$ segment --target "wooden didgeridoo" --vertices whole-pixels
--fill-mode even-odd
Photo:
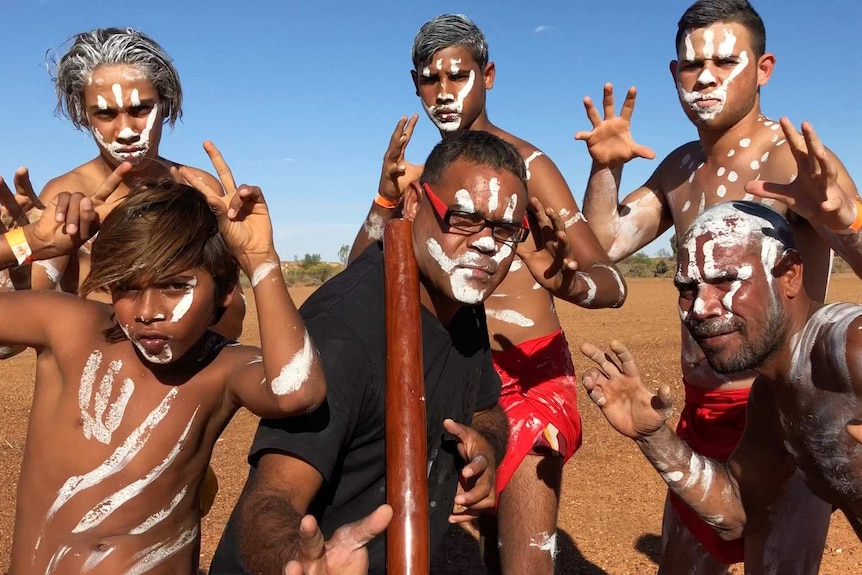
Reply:
[[[427,474],[427,436],[424,376],[422,361],[421,320],[418,269],[412,243],[412,222],[394,218],[387,223],[384,234],[386,341],[385,443],[386,447],[386,499],[395,512],[387,531],[387,573],[391,575],[428,575],[430,567],[430,548]]]

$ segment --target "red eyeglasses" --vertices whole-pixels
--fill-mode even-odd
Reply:
[[[526,214],[523,219],[523,226],[513,222],[503,222],[486,219],[479,214],[451,208],[446,205],[432,190],[428,183],[422,183],[423,187],[432,207],[440,220],[449,227],[470,234],[478,233],[486,227],[491,228],[492,236],[498,241],[506,243],[519,243],[525,241],[529,234],[529,226]]]

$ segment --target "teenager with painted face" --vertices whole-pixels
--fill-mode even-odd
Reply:
[[[553,296],[590,308],[622,306],[626,294],[624,282],[581,214],[567,184],[554,163],[535,146],[492,124],[486,110],[486,93],[493,88],[496,72],[495,64],[489,61],[487,41],[479,28],[464,15],[443,14],[422,25],[413,43],[413,84],[425,110],[443,139],[466,130],[490,132],[515,146],[526,166],[529,196],[543,218],[558,216],[563,223],[554,230],[564,249],[558,256],[557,273],[536,281],[522,264],[538,250],[534,237],[520,246],[509,273],[485,307],[495,366],[504,383],[500,403],[510,420],[509,448],[498,469],[498,510],[479,523],[485,539],[485,562],[492,570],[500,560],[504,571],[511,573],[553,573],[557,516],[563,466],[581,445],[581,422],[577,409],[575,373],[568,346],[554,307]],[[407,186],[422,168],[404,161],[404,153],[417,119],[399,121],[385,156],[379,191],[352,252],[380,238],[383,223],[393,215]]]
[[[671,410],[669,386],[662,385],[655,396],[642,384],[633,357],[620,341],[611,342],[609,355],[592,344],[584,344],[581,351],[598,365],[584,373],[583,384],[615,430],[634,439],[675,495],[724,538],[737,538],[775,521],[773,504],[797,473],[827,505],[842,509],[858,536],[862,537],[862,423],[858,407],[862,393],[862,306],[850,303],[820,304],[809,298],[804,285],[802,256],[796,251],[791,226],[777,212],[751,201],[716,204],[699,215],[681,240],[675,282],[679,292],[679,311],[684,327],[701,348],[713,370],[724,375],[752,369],[756,374],[747,404],[748,416],[742,437],[726,462],[698,455],[665,424]],[[820,524],[802,521],[794,527],[819,540]],[[820,557],[798,556],[805,572],[815,572]]]
[[[43,204],[49,204],[55,195],[63,191],[93,192],[115,170],[124,176],[116,191],[116,197],[124,197],[135,183],[171,178],[170,170],[181,165],[158,155],[163,124],[173,125],[182,116],[182,91],[178,74],[170,58],[160,45],[143,33],[127,28],[105,28],[78,34],[67,51],[56,64],[55,86],[58,98],[58,110],[67,116],[76,128],[90,131],[99,151],[98,157],[48,182],[40,194]],[[88,242],[74,254],[34,263],[30,280],[34,289],[52,289],[59,284],[64,291],[75,292],[90,270],[90,246]],[[235,294],[228,309],[215,329],[231,338],[237,338],[241,332],[245,307],[239,294]],[[215,190],[220,189],[219,181],[202,169],[190,168],[195,177]]]
[[[10,573],[198,574],[201,514],[199,495],[213,447],[234,413],[242,406],[262,417],[300,416],[322,404],[326,394],[323,374],[313,343],[283,283],[268,210],[259,187],[235,186],[229,170],[213,146],[207,145],[228,196],[197,179],[196,171],[183,168],[181,173],[200,190],[170,180],[137,186],[117,205],[107,204],[121,178],[86,195],[59,192],[38,221],[5,233],[0,240],[0,267],[68,251],[91,234],[97,215],[102,227],[92,246],[92,270],[80,289],[83,296],[94,290],[107,293],[108,304],[54,291],[20,291],[0,294],[1,316],[26,318],[0,324],[0,345],[28,345],[37,351],[37,376],[18,494]],[[261,348],[239,345],[208,329],[225,309],[238,278],[238,264],[249,277],[260,314]]]
[[[464,131],[443,140],[432,150],[419,180],[411,183],[403,196],[403,216],[413,222],[412,238],[420,279],[423,359],[427,416],[429,511],[432,555],[452,521],[462,521],[495,506],[495,465],[504,455],[508,435],[506,417],[497,404],[501,383],[493,364],[483,305],[504,279],[514,259],[515,247],[529,235],[525,222],[527,199],[525,166],[516,148],[487,132]],[[319,348],[329,390],[325,407],[301,420],[262,421],[250,453],[250,477],[222,538],[211,567],[211,574],[263,573],[282,574],[288,561],[303,557],[301,518],[306,513],[313,515],[328,538],[337,527],[371,514],[385,501],[384,389],[386,344],[382,246],[375,241],[334,278],[319,288],[299,309]],[[354,573],[370,559],[370,573],[385,574],[385,542],[380,539],[348,559],[354,570],[337,571],[333,565],[321,565],[316,573]],[[536,276],[546,272],[545,261],[536,257],[526,264],[539,263]],[[460,481],[464,491],[455,495]]]
[[[688,142],[670,153],[642,186],[618,201],[622,165],[634,157],[651,157],[651,151],[633,142],[629,127],[635,100],[634,88],[629,91],[619,116],[615,116],[612,86],[605,85],[603,119],[588,98],[584,101],[593,130],[574,136],[585,141],[594,161],[583,206],[594,231],[614,261],[619,261],[640,250],[672,226],[682,232],[706,207],[732,199],[754,199],[757,195],[789,218],[799,251],[807,263],[806,290],[815,301],[824,301],[831,260],[830,247],[840,251],[857,271],[862,269],[857,233],[856,188],[840,161],[820,144],[811,125],[803,122],[801,136],[786,118],[776,121],[762,114],[759,95],[774,70],[775,56],[765,51],[765,28],[758,14],[746,0],[701,0],[690,6],[679,21],[675,45],[677,56],[669,65],[683,111],[698,131],[698,140]],[[787,514],[775,513],[777,532],[768,527],[749,541],[724,541],[671,492],[665,505],[660,573],[726,573],[728,564],[746,560],[746,572],[761,572],[767,553],[783,574],[816,572],[829,520],[829,507],[816,500],[798,477],[778,505]],[[686,400],[677,431],[697,453],[721,460],[727,459],[742,434],[752,373],[719,374],[711,368],[700,348],[683,328],[681,364]],[[808,529],[794,540],[791,530],[797,519],[821,529]]]

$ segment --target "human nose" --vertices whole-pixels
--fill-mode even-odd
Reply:
[[[440,80],[438,93],[437,96],[437,103],[443,103],[450,102],[454,100],[454,95],[451,91],[452,86],[452,82],[449,81],[445,75],[443,75],[441,80]]]
[[[116,140],[118,143],[125,144],[132,144],[136,142],[140,139],[140,135],[134,128],[134,120],[129,114],[120,114],[117,120],[119,123],[120,130],[117,135]]]
[[[161,311],[158,300],[158,296],[157,291],[151,288],[142,290],[136,298],[135,319],[136,321],[145,325],[149,325],[159,320],[165,319],[165,314]]]
[[[718,81],[714,73],[718,70],[713,64],[711,60],[706,60],[701,71],[696,80],[697,87],[705,87],[718,85]]]
[[[474,238],[471,246],[475,249],[483,253],[495,253],[497,249],[496,240],[493,235],[493,224],[487,220],[485,220],[483,228],[474,234]]]
[[[696,296],[690,310],[690,317],[700,320],[706,319],[712,317],[721,317],[724,313],[721,291],[715,286],[708,284],[703,284],[698,287]]]

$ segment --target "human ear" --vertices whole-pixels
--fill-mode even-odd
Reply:
[[[777,278],[786,296],[791,299],[797,296],[803,288],[803,264],[801,256],[796,250],[788,248],[773,268],[772,275]]]
[[[419,86],[418,75],[417,71],[414,69],[410,71],[411,76],[414,86],[416,95],[419,96]]]
[[[773,72],[775,63],[775,55],[770,53],[765,53],[758,59],[757,70],[758,86],[763,86],[767,84]]]
[[[489,62],[485,67],[483,71],[483,80],[484,86],[486,90],[490,90],[493,88],[495,77],[495,65],[493,62]]]
[[[405,220],[412,221],[415,219],[421,201],[424,194],[418,181],[414,181],[410,183],[403,196],[403,217]]]
[[[669,70],[673,78],[675,84],[677,83],[677,79],[678,61],[676,60],[671,60],[669,63]]]

